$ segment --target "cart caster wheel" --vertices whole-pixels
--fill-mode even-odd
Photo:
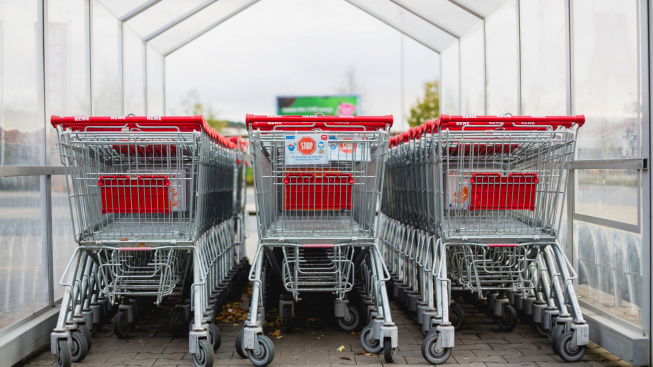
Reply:
[[[219,348],[221,344],[221,335],[220,331],[217,326],[213,324],[209,324],[207,328],[208,334],[208,339],[211,345],[212,345],[213,351],[217,351]]]
[[[237,354],[242,358],[248,358],[248,356],[247,352],[243,347],[244,329],[241,329],[238,333],[235,340],[235,346]]]
[[[199,340],[198,347],[198,352],[193,354],[193,362],[196,367],[209,367],[213,366],[214,362],[215,355],[210,343],[206,340],[202,339],[203,340]]]
[[[569,331],[559,336],[558,340],[557,351],[558,355],[566,362],[576,362],[580,360],[585,355],[586,346],[580,346],[573,344],[573,331]]]
[[[282,321],[283,319],[282,329],[284,333],[288,333],[292,332],[293,326],[293,322],[292,307],[290,306],[284,306],[282,312]]]
[[[133,329],[133,323],[128,322],[126,312],[120,310],[114,317],[113,328],[114,332],[118,338],[126,338]]]
[[[517,313],[514,307],[510,305],[505,305],[502,316],[496,318],[496,321],[501,331],[510,331],[514,329],[517,325],[518,319]]]
[[[360,322],[360,315],[358,309],[354,306],[348,304],[349,317],[343,317],[337,319],[337,323],[341,330],[348,332],[355,330],[358,326]]]
[[[461,330],[464,326],[466,321],[466,317],[463,309],[456,304],[452,304],[449,308],[449,318],[451,323],[454,327],[456,332]]]
[[[389,338],[385,338],[383,343],[384,359],[386,363],[394,363],[396,355],[397,348],[392,348],[391,345],[391,339]]]
[[[559,341],[564,332],[564,325],[560,324],[559,324],[550,329],[550,330],[548,334],[549,338],[553,351],[557,354],[559,353],[558,346],[559,345]]]
[[[170,329],[172,333],[175,338],[179,338],[184,337],[188,335],[188,324],[185,317],[183,310],[176,310],[172,315],[170,321]]]
[[[544,329],[541,323],[539,322],[535,322],[531,320],[530,324],[538,333],[540,335],[544,337],[548,337],[548,330]]]
[[[86,356],[88,352],[88,344],[86,338],[79,332],[72,332],[71,335],[72,344],[70,349],[71,353],[71,360],[76,363],[81,362]]]
[[[71,367],[72,363],[71,354],[71,349],[69,343],[65,340],[58,340],[57,343],[57,352],[55,357],[56,361],[56,367]]]
[[[87,326],[85,325],[77,325],[77,328],[81,334],[85,337],[88,345],[88,349],[90,352],[92,345],[92,340],[91,332]]]
[[[452,348],[445,348],[437,346],[437,340],[439,336],[438,332],[433,332],[428,335],[425,339],[422,345],[421,349],[423,357],[430,363],[435,365],[445,363],[449,358],[451,356]]]
[[[255,349],[251,350],[247,350],[248,356],[252,364],[258,367],[262,367],[267,365],[272,362],[274,358],[275,350],[274,345],[268,337],[264,335],[258,335],[258,350]]]
[[[360,341],[363,348],[367,353],[372,353],[376,354],[380,353],[383,348],[379,340],[375,339],[372,334],[372,329],[370,326],[366,326],[360,333]]]

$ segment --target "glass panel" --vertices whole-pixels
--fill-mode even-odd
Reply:
[[[636,170],[576,170],[577,174],[576,213],[584,214],[637,225],[637,216],[639,208],[638,187],[638,175]]]
[[[485,85],[484,38],[484,29],[482,24],[476,27],[467,35],[460,39],[461,75],[461,114],[480,115],[484,114]]]
[[[440,103],[441,109],[440,114],[459,114],[460,87],[459,50],[458,42],[441,53],[441,99]]]
[[[0,179],[0,207],[4,209],[0,211],[0,240],[3,254],[0,258],[0,330],[25,317],[45,307],[48,301],[47,277],[42,252],[40,182],[39,177],[5,177]]]
[[[456,2],[484,17],[487,17],[499,8],[506,3],[506,0],[485,0],[481,1],[475,0],[456,0]]]
[[[123,49],[124,67],[123,71],[124,75],[124,114],[133,114],[137,116],[145,115],[145,47],[143,41],[136,33],[127,26],[123,27],[123,37],[124,47]]]
[[[426,19],[430,22],[439,26],[458,37],[462,36],[469,32],[473,27],[482,24],[482,20],[464,10],[460,7],[446,0],[391,0],[394,2]]]
[[[641,148],[642,88],[647,87],[647,83],[641,83],[646,78],[639,67],[649,67],[639,65],[637,0],[614,1],[606,0],[576,0],[572,2],[573,48],[573,111],[577,114],[585,114],[587,122],[579,132],[577,147],[577,159],[636,158],[641,156]]]
[[[199,5],[207,3],[207,0],[163,0],[144,11],[127,22],[130,27],[143,38],[147,37],[157,30],[196,8]]]
[[[164,69],[165,61],[164,57],[151,47],[148,44],[147,49],[147,113],[149,115],[164,115],[164,97],[165,93],[164,86]]]
[[[397,29],[402,29],[405,33],[419,42],[437,51],[443,50],[455,41],[455,38],[396,5],[389,2],[379,2],[371,0],[350,0],[351,3],[368,11]],[[172,29],[151,41],[152,45],[164,55],[190,39],[201,34],[221,19],[231,14],[250,2],[241,0],[221,0],[183,22]]]
[[[521,58],[521,94],[522,114],[529,115],[566,115],[566,107],[565,16],[565,0],[531,0],[520,2]]]
[[[189,40],[200,35],[209,30],[219,21],[230,17],[250,1],[236,0],[221,0],[216,2],[190,17],[151,41],[150,44],[164,55],[182,45]]]
[[[37,165],[42,164],[41,157],[44,128],[44,123],[39,113],[37,61],[37,1],[5,1],[0,3],[0,165]]]
[[[487,72],[486,76],[487,86],[487,114],[492,115],[502,115],[508,113],[515,115],[518,113],[518,79],[519,75],[517,67],[518,56],[517,18],[516,2],[512,0],[498,10],[486,19],[486,34]]]
[[[54,298],[57,299],[63,296],[64,287],[60,285],[60,280],[63,272],[77,246],[73,235],[68,194],[65,180],[65,176],[52,176],[51,186],[52,188],[52,226],[53,248],[53,260]]]
[[[574,220],[574,241],[578,248],[578,284],[578,291],[581,301],[606,312],[612,316],[625,321],[635,326],[641,326],[642,286],[642,260],[641,255],[642,239],[641,234],[635,234],[614,229],[595,225]]]
[[[90,84],[90,67],[87,55],[89,51],[88,44],[88,2],[74,2],[63,0],[49,0],[48,5],[48,81],[48,115],[77,116],[91,115]],[[45,127],[47,134],[47,165],[61,165],[57,143],[56,131],[48,122]]]
[[[97,0],[103,5],[112,13],[118,18],[122,17],[131,11],[139,7],[150,0]]]
[[[122,66],[121,53],[121,31],[120,22],[103,6],[95,0],[91,1],[96,1],[93,6],[93,58],[93,115],[99,116],[122,115],[122,81],[121,70]]]
[[[272,114],[276,112],[275,96],[354,93],[361,95],[362,114],[377,115],[395,115],[396,129],[401,129],[400,119],[424,92],[424,83],[439,78],[439,55],[408,37],[404,37],[404,110],[401,105],[401,40],[400,33],[344,1],[301,2],[301,6],[288,8],[274,17],[268,16],[271,12],[278,11],[279,1],[261,1],[206,35],[197,39],[165,59],[166,114],[183,114],[188,108],[189,102],[200,101],[206,112],[210,107],[218,118],[236,122],[243,121],[246,113]],[[227,56],[223,50],[230,50]]]

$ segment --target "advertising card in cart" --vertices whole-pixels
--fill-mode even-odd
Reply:
[[[285,136],[285,165],[303,165],[324,164],[328,164],[329,162],[327,139],[327,135],[323,134],[289,134]]]
[[[329,159],[335,161],[356,161],[354,162],[370,161],[370,151],[369,142],[366,141],[368,137],[363,137],[358,135],[344,136],[346,137],[339,136],[336,141],[336,136],[330,135],[329,137],[329,152],[330,150]]]

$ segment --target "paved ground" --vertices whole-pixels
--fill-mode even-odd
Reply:
[[[470,305],[462,304],[467,316],[467,323],[464,329],[456,334],[456,345],[448,364],[463,364],[469,366],[565,366],[569,367],[594,366],[623,366],[628,364],[595,344],[591,344],[583,360],[575,364],[567,364],[554,354],[547,339],[540,336],[528,326],[520,323],[513,332],[500,332],[494,323]],[[382,357],[365,355],[358,341],[359,335],[340,331],[331,315],[331,308],[308,303],[297,307],[298,318],[295,332],[279,335],[274,316],[267,319],[272,325],[266,328],[266,334],[270,335],[276,346],[275,358],[271,366],[295,366],[332,367],[353,364],[369,366],[386,366]],[[138,324],[128,339],[119,339],[114,336],[110,323],[93,338],[91,350],[85,360],[77,365],[82,366],[192,366],[192,359],[187,350],[187,339],[174,339],[168,329],[169,308],[162,307],[157,309]],[[400,344],[395,365],[429,365],[421,356],[420,347],[423,339],[417,325],[393,304],[393,316],[399,328]],[[249,359],[240,359],[234,348],[235,337],[243,323],[221,322],[222,345],[216,355],[215,366],[251,366]],[[53,365],[54,359],[48,349],[24,364],[30,366]],[[237,316],[245,313],[238,310],[238,306],[247,304],[245,297],[244,302],[229,306]],[[230,314],[225,307],[223,316]],[[343,345],[344,351],[337,351]]]

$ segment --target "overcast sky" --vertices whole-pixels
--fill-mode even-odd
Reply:
[[[353,72],[360,87],[357,92],[362,95],[362,113],[370,115],[393,114],[398,125],[402,114],[401,95],[401,34],[397,31],[343,0],[266,0],[258,3],[167,57],[166,64],[166,99],[168,114],[183,113],[182,102],[192,90],[197,91],[200,101],[216,110],[219,118],[243,122],[246,113],[273,114],[276,108],[276,95],[324,95],[337,94],[347,86],[347,74]],[[404,116],[408,114],[410,108],[423,93],[424,82],[439,79],[440,68],[438,54],[404,35]]]

